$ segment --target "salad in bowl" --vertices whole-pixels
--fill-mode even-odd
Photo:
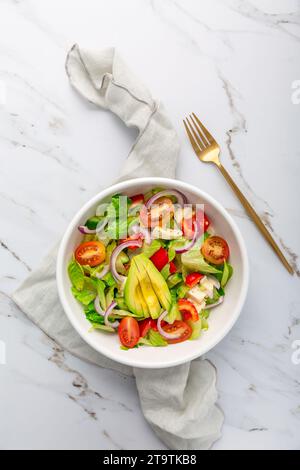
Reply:
[[[216,307],[226,300],[225,289],[233,273],[233,268],[230,262],[230,248],[226,240],[216,232],[203,204],[190,204],[184,191],[160,187],[153,187],[148,191],[128,196],[124,193],[118,193],[111,196],[109,200],[98,205],[92,215],[88,217],[84,224],[77,227],[82,237],[74,250],[67,267],[73,295],[82,307],[82,313],[89,322],[91,331],[98,330],[99,333],[118,335],[121,349],[125,350],[140,347],[158,347],[198,339],[209,327],[209,316]]]

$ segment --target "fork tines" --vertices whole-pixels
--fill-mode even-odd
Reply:
[[[184,125],[192,146],[195,152],[198,153],[203,151],[209,147],[209,146],[215,142],[214,138],[212,136],[199,119],[193,112],[189,117],[190,118],[186,117],[183,121]]]

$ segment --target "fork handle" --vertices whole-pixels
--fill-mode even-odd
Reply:
[[[269,232],[256,212],[238,187],[222,164],[217,166],[228,183],[236,194],[243,205],[245,209],[256,225],[261,232],[264,237],[271,246],[283,264],[290,274],[294,274],[294,270],[287,260],[277,244]]]

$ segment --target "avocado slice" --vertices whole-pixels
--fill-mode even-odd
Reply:
[[[170,310],[172,302],[171,294],[166,281],[162,275],[157,269],[150,259],[147,258],[143,253],[134,257],[135,261],[139,265],[139,269],[143,271],[148,277],[149,280],[161,306],[162,306],[164,310]]]
[[[139,316],[144,316],[144,312],[141,300],[141,293],[139,284],[138,279],[136,275],[136,270],[131,266],[129,270],[128,276],[126,282],[124,290],[124,295],[125,301],[130,310],[135,314]]]
[[[136,291],[134,295],[136,295],[138,299],[140,306],[141,304],[141,309],[143,313],[143,317],[147,318],[148,317],[150,316],[150,313],[146,302],[144,298],[140,284],[138,282],[137,288],[136,286]]]
[[[172,301],[170,291],[164,278],[151,261],[143,254],[140,254],[132,258],[124,293],[126,302],[129,308],[136,314],[147,316],[150,314],[153,319],[156,319],[160,315],[162,308],[169,311],[171,307]],[[143,301],[145,302],[147,308],[146,310]]]
[[[160,303],[164,310],[170,310],[172,304],[172,300],[170,292],[167,284],[165,280],[158,270],[156,268],[151,261],[150,262],[159,276],[149,273],[149,270],[147,273],[151,280],[151,282],[156,293]]]
[[[132,259],[132,263],[134,263],[136,268],[136,273],[139,283],[141,289],[141,293],[143,297],[148,308],[148,310],[152,318],[155,319],[159,317],[161,311],[161,307],[156,294],[153,288],[145,267],[139,258],[139,256],[137,256]]]

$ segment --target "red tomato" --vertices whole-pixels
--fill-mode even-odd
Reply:
[[[169,263],[170,269],[170,274],[174,274],[177,270],[175,263],[172,261]]]
[[[199,315],[196,309],[196,308],[192,302],[185,298],[183,298],[178,300],[178,304],[179,310],[182,314],[184,319],[186,320],[190,320],[190,319],[195,322],[199,320]]]
[[[131,235],[131,236],[124,239],[120,240],[120,244],[121,243],[133,240],[143,240],[144,236],[143,238],[142,234],[133,234],[135,235]],[[134,250],[138,249],[140,247],[132,245],[134,246],[129,246],[128,249],[133,251]]]
[[[204,232],[207,231],[208,228],[210,224],[210,221],[205,213],[204,214]]]
[[[130,208],[131,206],[131,208],[141,204],[144,204],[144,195],[142,194],[137,194],[130,197],[131,203]]]
[[[196,220],[196,214],[194,210],[191,218],[183,218],[182,223],[182,230],[185,237],[190,239],[193,238],[194,230],[194,223]],[[201,220],[203,216],[203,222],[204,228],[201,230],[204,232],[209,228],[210,222],[208,218],[205,213],[203,215],[202,211],[198,211],[198,218]]]
[[[81,244],[76,248],[75,253],[75,258],[78,263],[82,265],[88,265],[92,267],[96,266],[100,264],[105,260],[106,252],[105,246],[102,242],[98,241],[88,241],[90,242],[85,242]]]
[[[161,247],[159,250],[154,253],[150,259],[159,271],[161,271],[165,265],[169,262],[168,253],[165,249]]]
[[[193,287],[204,277],[204,275],[197,272],[194,272],[187,275],[185,281],[186,285],[192,288]]]
[[[202,254],[207,261],[213,264],[218,265],[223,264],[225,260],[227,260],[229,256],[229,248],[227,242],[222,238],[218,236],[212,236],[207,238],[203,245],[201,249]]]
[[[120,340],[123,346],[127,347],[128,348],[133,348],[137,343],[140,337],[140,332],[138,322],[132,317],[126,317],[121,320],[121,321],[118,327],[118,332]]]
[[[168,333],[178,333],[181,335],[176,339],[168,339],[167,342],[171,344],[182,342],[190,338],[190,337],[192,333],[192,328],[186,323],[182,321],[176,320],[173,324],[169,324],[167,323],[163,326],[163,330]]]
[[[151,328],[152,329],[156,331],[157,331],[157,322],[151,318],[147,318],[139,322],[140,337],[145,337]]]

